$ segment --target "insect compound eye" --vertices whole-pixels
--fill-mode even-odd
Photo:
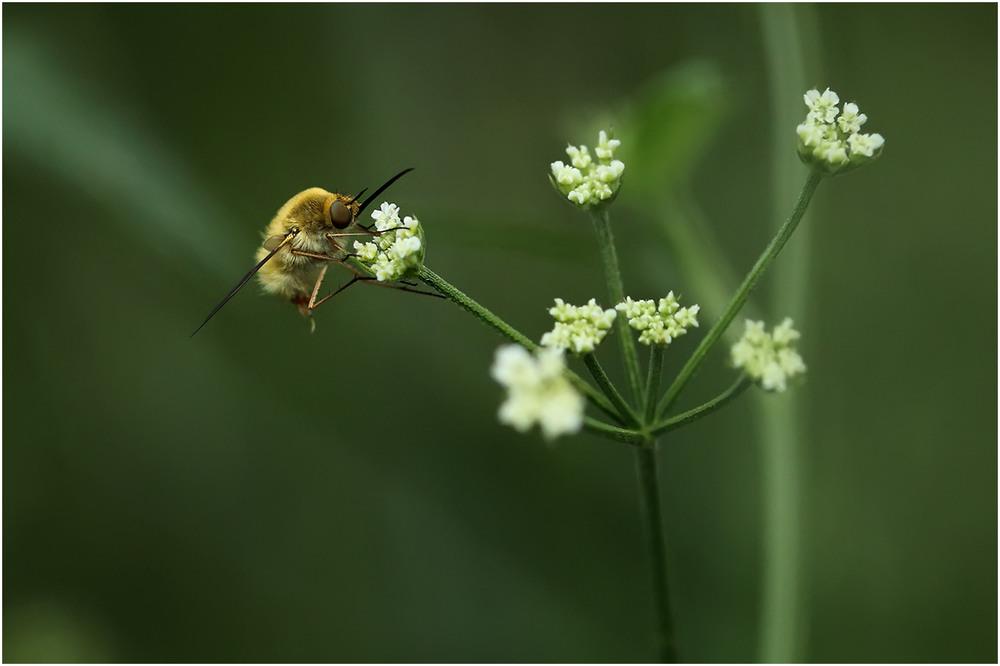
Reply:
[[[353,214],[349,207],[339,200],[334,200],[330,206],[330,218],[334,226],[339,229],[347,227],[353,220]]]

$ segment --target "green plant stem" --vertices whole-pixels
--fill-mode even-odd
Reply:
[[[744,374],[722,394],[702,405],[652,426],[649,431],[652,436],[657,437],[670,431],[693,422],[718,410],[740,395],[751,383]]]
[[[677,662],[677,656],[666,554],[666,543],[664,530],[657,463],[658,443],[654,434],[646,433],[642,440],[645,444],[636,450],[637,469],[640,491],[640,502],[645,524],[645,531],[650,562],[654,603],[656,610],[656,653],[659,661],[666,663]],[[751,383],[742,375],[734,385],[722,395],[700,407],[663,424],[662,432],[689,423],[717,410],[741,393]],[[654,404],[656,400],[650,399],[650,404]]]
[[[536,351],[539,346],[490,311],[449,283],[425,266],[422,266],[418,274],[418,278],[477,317],[483,322],[499,331],[503,336],[531,351]]]
[[[589,431],[624,443],[636,446],[642,446],[646,443],[648,438],[640,432],[615,426],[598,421],[590,417],[584,417],[584,428]]]
[[[657,398],[662,370],[662,363],[665,349],[665,345],[655,344],[651,346],[645,394],[644,423],[648,423],[652,422],[655,416],[655,409],[657,402]]]
[[[625,424],[636,427],[640,424],[638,419],[624,399],[610,381],[599,362],[595,354],[589,353],[582,356],[585,364],[597,383],[599,387],[619,411],[622,416],[626,417]]]
[[[658,470],[657,469],[657,444],[656,440],[646,439],[646,445],[636,449],[636,458],[640,495],[640,503],[645,525],[645,532],[650,562],[653,594],[657,620],[655,630],[657,660],[664,663],[675,663],[677,659],[666,557],[666,545],[662,517]]]
[[[483,322],[499,331],[503,336],[533,352],[540,347],[480,304],[449,283],[425,266],[422,266],[417,276],[423,282],[471,313]],[[564,374],[590,402],[610,416],[622,423],[627,423],[627,416],[620,413],[605,397],[579,376],[567,369]]]
[[[701,342],[660,401],[656,412],[661,415],[667,411],[723,333],[744,304],[752,291],[791,236],[805,212],[812,197],[822,178],[817,172],[810,170],[793,211],[748,274],[720,318]]]
[[[608,213],[606,208],[599,213],[593,213],[592,217],[602,258],[609,294],[615,305],[624,300],[624,289]],[[642,399],[642,387],[637,352],[627,319],[619,316],[615,319],[627,377],[632,396],[636,404],[640,404]]]
[[[591,419],[585,420],[585,427],[592,431],[626,443],[647,446],[656,438],[665,433],[693,422],[718,410],[740,395],[752,383],[745,375],[741,375],[725,392],[700,406],[666,420],[650,425],[631,428],[614,426]]]

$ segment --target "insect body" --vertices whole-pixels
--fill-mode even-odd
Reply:
[[[347,249],[355,238],[376,236],[383,232],[369,230],[356,222],[367,206],[396,180],[413,169],[407,169],[394,176],[361,203],[357,201],[363,192],[352,197],[327,191],[320,188],[311,188],[297,194],[282,206],[265,230],[265,239],[256,255],[258,262],[216,307],[192,335],[197,333],[256,273],[264,290],[289,299],[304,316],[309,316],[316,307],[357,281],[369,281],[375,279],[350,263]],[[349,282],[328,296],[317,300],[318,293],[330,263],[340,263],[356,274]]]
[[[296,195],[280,209],[265,231],[265,241],[257,252],[256,259],[260,262],[269,257],[256,274],[265,291],[288,299],[297,306],[303,315],[309,315],[316,305],[314,290],[322,281],[322,277],[331,261],[344,263],[346,253],[344,247],[348,238],[371,234],[353,227],[361,207],[353,198],[328,192],[320,188],[310,188]]]

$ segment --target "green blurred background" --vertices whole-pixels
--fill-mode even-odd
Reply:
[[[997,7],[975,6],[422,5],[3,5],[3,658],[7,661],[646,661],[653,613],[631,450],[585,434],[550,446],[495,422],[502,393],[487,372],[500,337],[448,302],[356,286],[319,310],[315,335],[290,305],[245,289],[193,340],[187,336],[248,267],[265,223],[288,197],[309,185],[347,192],[376,186],[403,167],[417,167],[387,193],[427,227],[429,266],[535,339],[548,329],[550,300],[606,299],[591,223],[551,193],[545,171],[569,142],[593,144],[599,123],[613,124],[625,141],[626,185],[612,212],[628,294],[651,299],[673,289],[704,306],[703,330],[719,312],[712,299],[732,290],[790,209],[806,169],[794,162],[794,126],[805,114],[802,91],[826,85],[859,104],[888,146],[874,166],[823,183],[802,229],[757,293],[751,310],[775,322],[791,314],[802,332],[808,379],[788,396],[749,397],[663,441],[661,467],[681,658],[691,661],[995,661],[997,657],[996,226]],[[771,625],[763,593],[769,548],[767,446],[773,436],[791,441],[797,486],[791,540],[798,558],[794,628]],[[732,380],[718,352],[683,396],[686,407],[709,399]],[[666,362],[675,371],[698,341],[697,333],[677,342]],[[794,646],[791,652],[768,651],[766,635]],[[618,377],[614,345],[601,354]]]

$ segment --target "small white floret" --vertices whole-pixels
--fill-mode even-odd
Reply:
[[[782,392],[786,390],[789,379],[806,371],[806,367],[800,355],[791,345],[800,338],[799,332],[795,330],[791,319],[787,318],[770,333],[766,333],[763,322],[746,321],[744,335],[731,349],[730,356],[733,366],[744,371],[750,378],[758,382],[764,390]]]
[[[508,389],[507,398],[499,409],[498,417],[501,422],[523,433],[538,423],[545,438],[550,440],[561,435],[576,433],[582,426],[585,401],[564,375],[565,364],[561,351],[544,347],[533,355],[520,346],[510,345],[498,348],[491,371],[492,377]]]

